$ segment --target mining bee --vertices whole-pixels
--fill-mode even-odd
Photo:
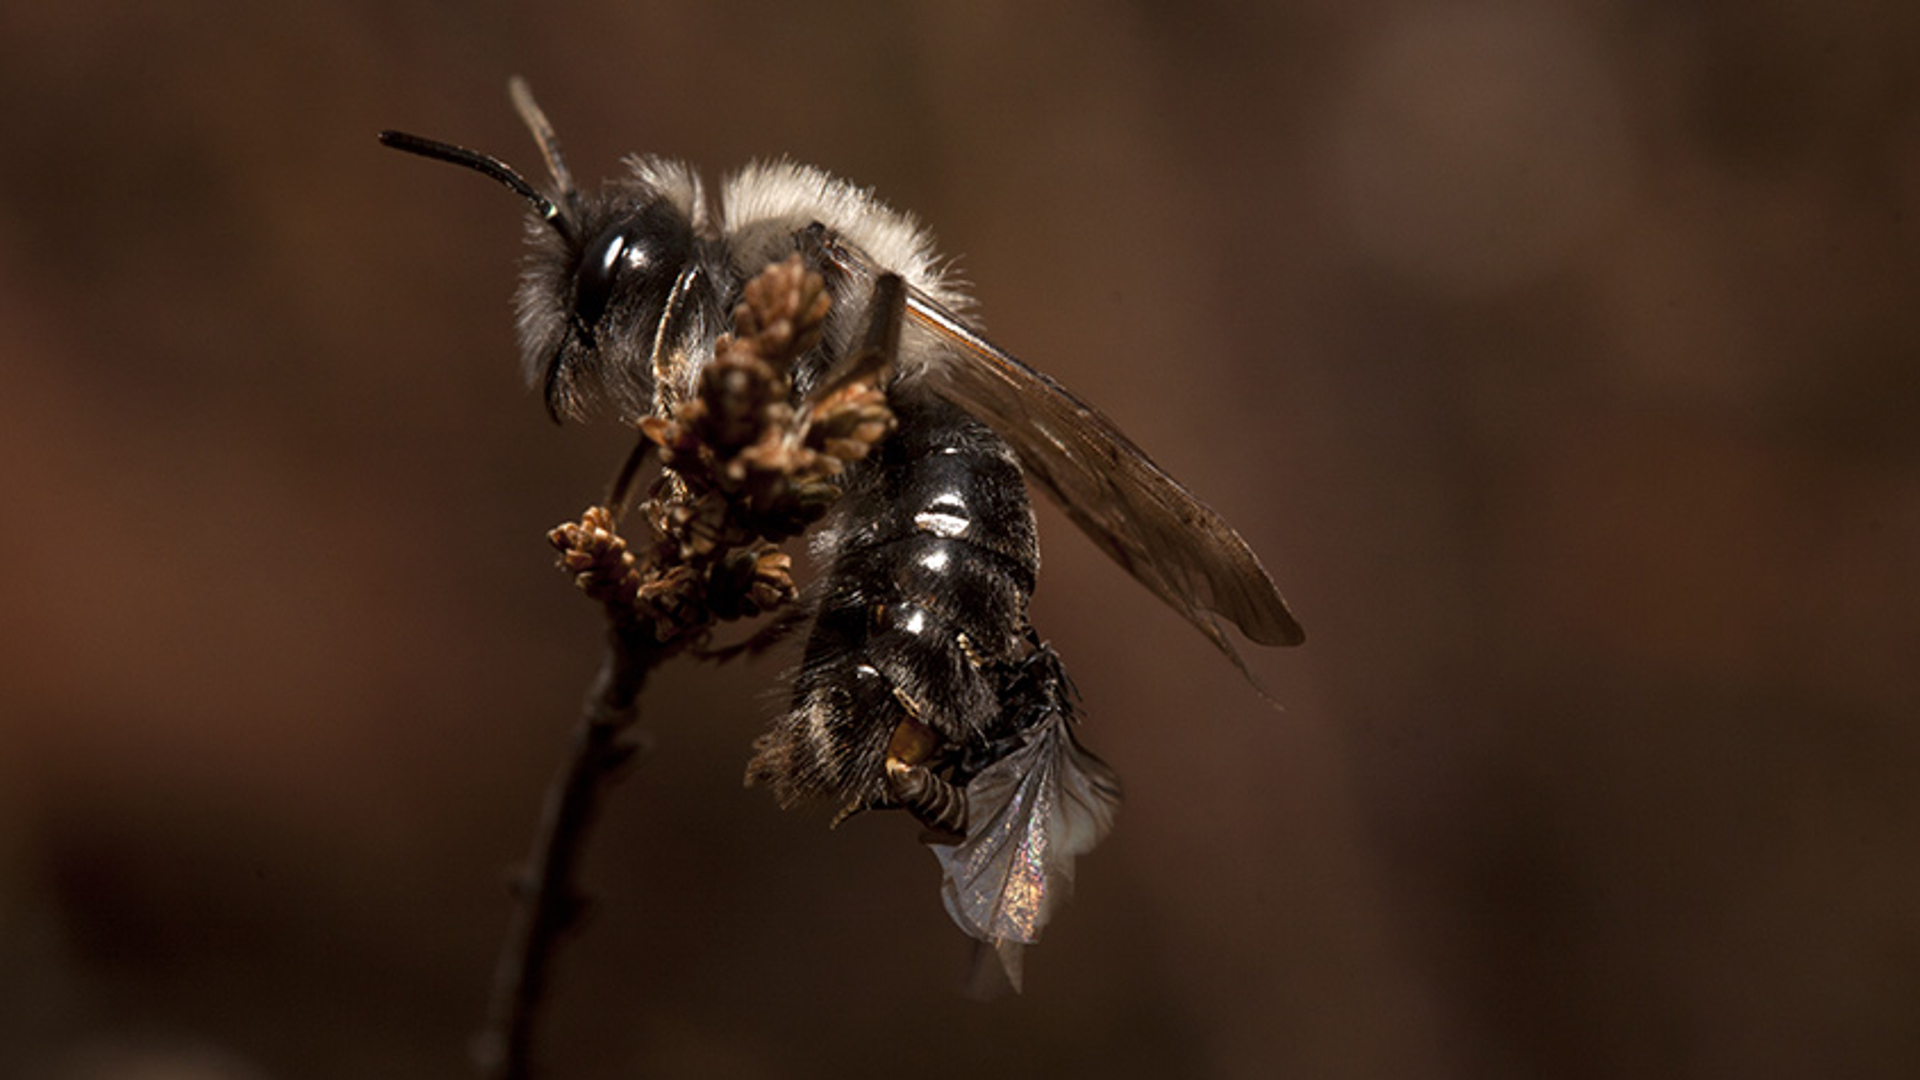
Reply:
[[[1093,542],[1239,664],[1216,615],[1262,645],[1298,645],[1304,633],[1248,544],[1090,405],[982,336],[967,319],[970,302],[914,218],[885,206],[869,191],[790,160],[753,164],[726,180],[713,202],[689,166],[647,155],[628,158],[626,175],[592,192],[574,185],[551,127],[519,79],[511,93],[545,160],[552,188],[544,193],[503,162],[475,151],[393,131],[381,134],[387,146],[478,170],[516,192],[531,207],[530,250],[517,295],[518,331],[526,372],[555,419],[608,415],[634,425],[687,399],[747,281],[763,267],[798,253],[824,280],[833,303],[820,341],[796,367],[793,395],[804,400],[878,322],[892,355],[886,397],[898,424],[873,455],[844,474],[841,497],[811,543],[820,574],[811,591],[812,622],[788,709],[756,743],[747,780],[769,787],[782,805],[824,799],[849,812],[901,807],[918,820],[943,869],[945,906],[960,928],[992,949],[1017,987],[1022,946],[1033,942],[1070,885],[1074,861],[1110,831],[1121,799],[1116,775],[1076,739],[1075,694],[1057,654],[1039,639],[1027,616],[1041,561],[1026,483],[1045,491]]]

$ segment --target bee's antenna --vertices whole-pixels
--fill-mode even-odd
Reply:
[[[533,97],[527,82],[516,74],[509,80],[509,90],[515,109],[537,143],[560,197],[573,209],[579,197],[569,171],[566,167],[554,129]]]
[[[551,199],[534,188],[510,166],[491,156],[466,148],[398,131],[389,130],[379,133],[379,142],[393,149],[470,168],[499,182],[529,202],[537,215],[570,242],[574,240],[572,224],[566,213]],[[565,190],[568,195],[573,194],[570,187]]]

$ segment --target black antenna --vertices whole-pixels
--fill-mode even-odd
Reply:
[[[566,214],[549,198],[533,187],[512,168],[500,160],[474,150],[402,132],[389,130],[378,135],[381,144],[394,149],[432,159],[444,161],[472,169],[494,179],[529,202],[537,216],[555,229],[569,243],[575,242],[572,225]],[[568,186],[562,190],[570,197],[573,190]],[[549,157],[550,168],[557,160],[557,156]]]

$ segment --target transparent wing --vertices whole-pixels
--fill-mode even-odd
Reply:
[[[1032,731],[1026,744],[981,772],[967,785],[968,835],[959,843],[932,845],[944,872],[943,899],[950,916],[969,935],[994,949],[1014,990],[1020,988],[1022,948],[1035,942],[1056,908],[1071,892],[1075,858],[1090,851],[1112,828],[1121,800],[1119,781],[1108,766],[1076,742],[1063,712],[1054,711]]]
[[[1209,612],[1228,618],[1256,643],[1295,646],[1305,635],[1255,554],[1231,526],[1156,465],[1109,420],[1058,383],[983,338],[953,314],[919,292],[909,292],[908,321],[938,335],[959,355],[954,362],[930,365],[926,377],[957,404],[985,420],[1014,447],[1028,476],[1109,556],[1181,614],[1237,662],[1239,658]]]
[[[1246,673],[1245,665],[1212,615],[1225,616],[1253,641],[1268,645],[1298,645],[1305,634],[1252,549],[1227,522],[1161,469],[1103,415],[1048,376],[996,346],[923,291],[907,287],[905,321],[940,340],[947,354],[913,368],[903,356],[903,374],[918,374],[955,403],[989,424],[1014,448],[1028,477],[1051,497],[1090,539],[1139,581],[1184,616]],[[845,273],[871,284],[882,271],[865,255],[816,224],[801,241]]]

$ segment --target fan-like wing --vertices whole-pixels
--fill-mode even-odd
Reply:
[[[1153,462],[1107,418],[1057,382],[989,342],[940,305],[916,292],[909,292],[907,319],[944,340],[955,354],[949,361],[930,364],[925,377],[956,403],[989,423],[1016,451],[1028,476],[1107,554],[1232,656],[1232,647],[1208,612],[1224,615],[1256,643],[1296,646],[1305,635],[1254,552],[1231,526]]]
[[[1253,641],[1268,645],[1298,645],[1305,634],[1254,552],[1230,525],[1157,465],[1101,413],[1052,379],[987,340],[956,314],[911,285],[904,304],[907,324],[936,338],[935,347],[904,350],[902,374],[926,378],[935,389],[994,428],[1015,450],[1027,476],[1053,499],[1088,537],[1129,573],[1186,618],[1245,672],[1245,666],[1212,614],[1225,616]],[[863,254],[817,226],[807,239],[839,270],[870,283],[883,273]]]
[[[1073,739],[1066,713],[1055,710],[1033,729],[1026,744],[981,772],[966,786],[969,820],[967,837],[958,843],[932,845],[944,871],[943,898],[950,915],[967,934],[994,948],[1014,989],[1020,988],[1022,948],[1035,942],[1054,910],[1071,892],[1075,858],[1090,851],[1111,829],[1120,805],[1120,786],[1111,769]]]

